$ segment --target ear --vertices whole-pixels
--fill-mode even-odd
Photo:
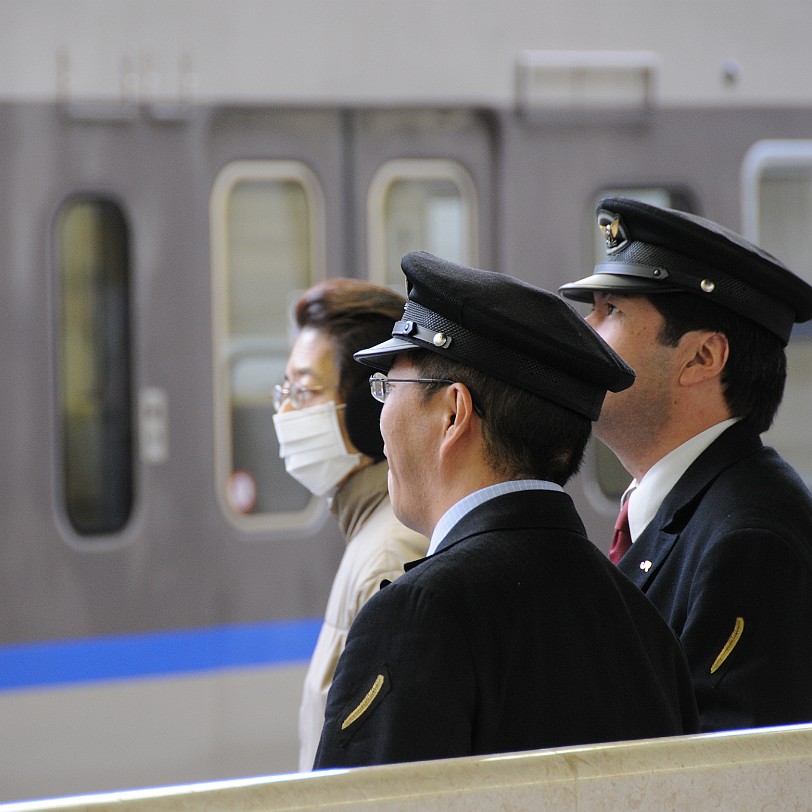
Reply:
[[[686,342],[686,351],[687,359],[681,370],[679,380],[680,384],[686,386],[695,385],[714,378],[720,377],[729,357],[729,346],[727,338],[722,332],[693,331],[683,336],[682,341]]]
[[[463,383],[455,382],[440,391],[437,395],[440,399],[442,410],[441,414],[444,420],[443,429],[443,435],[440,450],[441,455],[447,455],[458,451],[474,439],[479,437],[479,429],[470,391]]]

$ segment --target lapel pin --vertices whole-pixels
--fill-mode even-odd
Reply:
[[[648,572],[652,566],[652,561],[648,560],[646,560],[640,563],[640,569],[644,571],[644,572]]]

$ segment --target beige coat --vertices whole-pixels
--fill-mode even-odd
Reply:
[[[323,622],[305,680],[299,719],[300,746],[299,769],[305,771],[311,770],[322,730],[327,695],[339,657],[343,649],[350,626],[361,607],[378,590],[383,579],[393,580],[403,573],[403,564],[424,557],[428,547],[428,539],[405,527],[395,518],[387,491],[387,465],[385,461],[361,469],[344,483],[333,498],[331,508],[345,537],[347,545],[331,588]]]

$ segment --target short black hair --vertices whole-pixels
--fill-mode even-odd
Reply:
[[[474,403],[482,415],[486,461],[492,469],[506,480],[531,478],[551,481],[563,486],[579,470],[593,425],[589,418],[528,391],[497,379],[469,366],[428,351],[416,350],[407,354],[421,377],[446,379],[462,383],[470,390]],[[426,398],[436,391],[437,387],[425,387]]]
[[[786,354],[781,340],[773,333],[730,310],[688,293],[663,293],[647,297],[665,320],[657,339],[665,346],[675,346],[685,333],[695,330],[720,332],[726,336],[729,344],[729,356],[721,377],[724,398],[733,416],[747,420],[759,434],[770,428],[782,399],[786,378]]]

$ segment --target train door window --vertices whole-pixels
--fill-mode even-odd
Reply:
[[[591,456],[587,458],[586,470],[591,469],[591,476],[587,476],[587,492],[593,504],[607,513],[616,512],[619,500],[630,482],[630,477],[612,451],[596,438],[593,438]],[[603,190],[595,199],[590,209],[591,219],[599,200],[609,195],[621,195],[637,199],[655,205],[690,211],[694,208],[691,196],[683,190],[657,187],[629,187]],[[598,229],[593,227],[594,241],[592,250],[594,263],[599,261],[605,254],[605,243]]]
[[[62,445],[62,494],[67,517],[77,534],[91,536],[118,532],[127,522],[133,506],[133,441],[131,395],[130,300],[129,237],[124,215],[118,205],[110,200],[90,198],[70,198],[60,206],[55,221],[55,260],[58,284],[57,365],[57,393]]]
[[[211,221],[214,327],[216,480],[220,502],[228,519],[250,529],[288,529],[308,525],[322,510],[321,502],[285,473],[273,425],[272,388],[283,379],[290,342],[290,308],[297,294],[325,277],[323,193],[315,175],[302,163],[287,161],[237,161],[226,166],[217,177],[212,191],[210,211]]]
[[[475,185],[469,173],[456,161],[437,159],[401,159],[387,162],[377,170],[370,187],[368,204],[370,280],[402,289],[403,285],[400,258],[411,250],[425,250],[449,260],[468,265],[475,265],[477,261],[477,198]]]
[[[774,255],[808,283],[812,284],[812,140],[768,140],[757,143],[749,150],[742,167],[742,197],[743,231],[745,236]],[[812,390],[812,324],[795,325],[787,351],[788,372],[783,400],[773,426],[765,436],[765,441],[776,448],[796,469],[808,485],[812,486],[812,435],[806,430],[812,420],[810,397]]]

